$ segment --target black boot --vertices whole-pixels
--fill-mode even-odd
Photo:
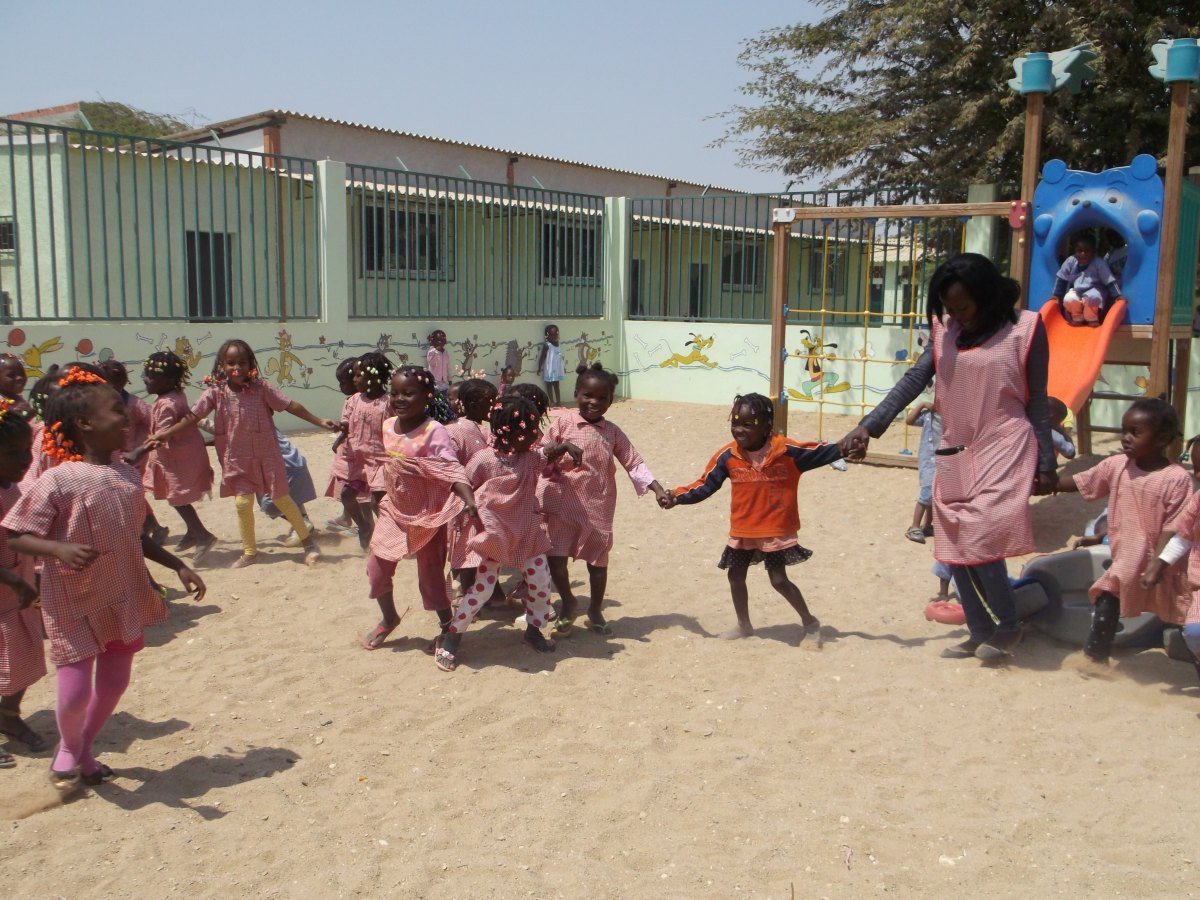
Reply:
[[[1096,600],[1093,611],[1090,632],[1084,650],[1086,656],[1096,662],[1104,663],[1108,661],[1120,622],[1120,603],[1118,598],[1112,594],[1104,593]]]

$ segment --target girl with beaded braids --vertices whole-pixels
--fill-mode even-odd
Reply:
[[[391,380],[392,364],[381,352],[371,352],[358,357],[353,366],[353,384],[357,392],[348,399],[343,407],[340,429],[345,438],[344,450],[348,465],[348,471],[341,497],[343,508],[357,525],[360,545],[364,550],[369,546],[372,529],[371,519],[357,502],[359,487],[364,482],[368,485],[376,509],[386,490],[382,468],[387,457],[383,442],[384,423],[392,413],[388,391]]]
[[[212,375],[205,379],[207,389],[180,422],[152,435],[148,444],[155,449],[212,413],[217,454],[222,466],[221,497],[234,496],[243,551],[230,568],[240,568],[255,563],[258,554],[254,522],[255,494],[268,494],[299,537],[305,552],[304,562],[311,567],[320,559],[320,553],[301,512],[289,495],[287,475],[273,420],[274,412],[286,411],[312,424],[330,431],[340,431],[338,423],[318,417],[260,377],[254,352],[244,340],[225,340],[217,352]]]
[[[32,752],[42,752],[46,747],[46,741],[21,718],[21,705],[26,689],[46,674],[40,610],[32,605],[37,596],[32,558],[13,552],[7,544],[7,533],[0,529],[0,734],[23,744]],[[0,399],[0,519],[13,508],[22,494],[20,482],[31,462],[31,428],[23,414],[22,406],[6,396]],[[0,768],[10,768],[16,763],[10,753],[0,750]]]
[[[357,533],[356,506],[366,505],[365,515],[370,515],[370,497],[365,483],[356,483],[354,495],[349,503],[343,500],[344,490],[348,484],[349,466],[344,434],[339,433],[332,445],[333,456],[325,496],[335,498],[343,503],[343,514],[337,518],[327,520],[326,525],[332,531],[342,533]],[[346,398],[338,421],[345,421],[351,399],[359,392],[354,383],[354,366],[358,357],[347,357],[336,367],[335,376],[339,390]]]
[[[214,477],[204,439],[198,428],[192,423],[156,449],[150,450],[144,445],[134,452],[133,457],[148,456],[142,479],[144,488],[158,500],[167,501],[184,521],[187,530],[174,547],[176,553],[195,548],[192,558],[193,565],[199,564],[217,542],[217,538],[202,523],[193,505],[211,492]],[[182,388],[188,383],[189,371],[187,364],[171,350],[154,352],[143,364],[142,379],[148,393],[156,398],[150,412],[150,433],[161,432],[186,419],[190,408]]]
[[[770,399],[758,393],[736,396],[730,414],[732,442],[719,449],[709,462],[702,477],[688,486],[676,488],[663,507],[699,503],[713,495],[727,479],[732,485],[730,538],[717,566],[727,570],[737,625],[719,635],[723,639],[745,638],[754,634],[748,611],[747,575],[750,564],[764,562],[772,587],[784,597],[800,617],[803,627],[801,638],[811,635],[821,644],[820,624],[808,607],[798,587],[789,580],[785,566],[806,562],[812,553],[798,543],[799,519],[797,489],[802,473],[830,464],[843,456],[837,444],[818,442],[799,442],[773,433],[773,407]]]
[[[51,765],[51,780],[58,789],[72,790],[80,778],[87,784],[100,784],[114,774],[93,756],[93,742],[128,686],[134,654],[144,647],[143,628],[166,617],[164,598],[155,590],[144,560],[151,560],[176,571],[183,586],[200,600],[206,590],[203,582],[192,570],[142,532],[147,504],[137,472],[117,457],[129,430],[128,414],[119,394],[99,376],[77,368],[66,375],[46,404],[44,444],[60,464],[46,471],[5,515],[2,524],[9,534],[9,547],[16,552],[44,558],[41,586],[42,616],[56,673],[57,693],[56,716],[61,743]]]
[[[127,390],[129,379],[128,369],[122,361],[112,357],[99,363],[97,367],[105,380],[117,390],[126,406],[130,422],[130,428],[123,451],[125,460],[142,474],[145,468],[145,457],[133,451],[140,449],[151,432],[151,410],[149,405],[139,397]],[[148,508],[145,528],[158,544],[164,543],[168,535],[168,528],[159,524],[152,508]]]
[[[510,395],[495,404],[490,415],[492,446],[477,452],[466,467],[466,478],[474,492],[479,515],[466,540],[467,548],[481,558],[473,581],[449,622],[440,646],[435,649],[435,662],[442,671],[453,671],[457,665],[461,639],[496,587],[502,566],[521,569],[526,583],[524,641],[537,652],[552,652],[556,645],[541,632],[556,619],[550,600],[551,587],[546,553],[552,546],[536,500],[537,483],[545,462],[541,454],[533,451],[540,438],[540,414],[528,400]]]

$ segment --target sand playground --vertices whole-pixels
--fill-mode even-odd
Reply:
[[[935,592],[930,549],[904,539],[918,485],[915,470],[861,466],[810,472],[801,481],[802,541],[815,556],[791,572],[823,626],[823,648],[801,638],[799,622],[759,568],[751,571],[750,600],[757,636],[729,643],[713,637],[734,623],[725,575],[715,565],[728,532],[728,487],[705,504],[664,512],[621,477],[607,611],[616,633],[610,639],[578,628],[548,657],[527,650],[508,621],[484,620],[466,637],[459,671],[447,676],[423,653],[436,621],[420,608],[412,563],[397,572],[397,605],[414,607],[381,651],[366,653],[358,643],[377,619],[355,539],[321,534],[324,562],[312,571],[278,541],[288,526],[258,518],[262,563],[238,572],[222,568],[239,553],[232,500],[210,500],[197,508],[224,543],[207,560],[208,597],[197,605],[173,588],[170,618],[150,631],[123,704],[96,743],[117,779],[60,802],[47,782],[48,754],[31,757],[17,746],[18,768],[0,773],[5,894],[12,897],[167,896],[629,897],[1076,896],[1190,896],[1198,892],[1195,777],[1200,693],[1194,670],[1157,650],[1119,654],[1107,679],[1085,678],[1072,666],[1072,649],[1030,632],[1008,668],[937,658],[963,631],[925,621],[921,610]],[[665,486],[688,483],[729,437],[725,407],[624,400],[611,410]],[[1035,501],[1038,551],[1061,550],[1096,508],[1065,494]],[[29,689],[26,720],[50,739],[54,733],[52,676]],[[329,470],[328,434],[297,438],[321,487]],[[815,435],[816,417],[792,405],[791,435]],[[318,524],[339,511],[332,499],[309,506]],[[850,422],[826,419],[826,436],[836,440]],[[178,518],[163,506],[159,518],[179,534]],[[586,569],[577,563],[571,574],[586,595]]]

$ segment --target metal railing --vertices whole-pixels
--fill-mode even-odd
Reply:
[[[316,162],[308,159],[0,118],[0,291],[8,295],[7,316],[18,319],[170,319],[203,321],[307,319],[320,313],[318,236],[315,189]]]
[[[480,181],[351,163],[347,165],[350,318],[542,318],[597,317],[603,315],[604,198],[600,196]]]

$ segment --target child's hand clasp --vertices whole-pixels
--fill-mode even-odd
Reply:
[[[18,599],[20,609],[25,609],[32,605],[38,598],[38,594],[37,590],[22,579],[18,579],[17,583],[11,586]]]
[[[81,571],[93,562],[99,555],[99,551],[89,546],[80,544],[62,543],[55,554],[61,563],[74,571]]]

